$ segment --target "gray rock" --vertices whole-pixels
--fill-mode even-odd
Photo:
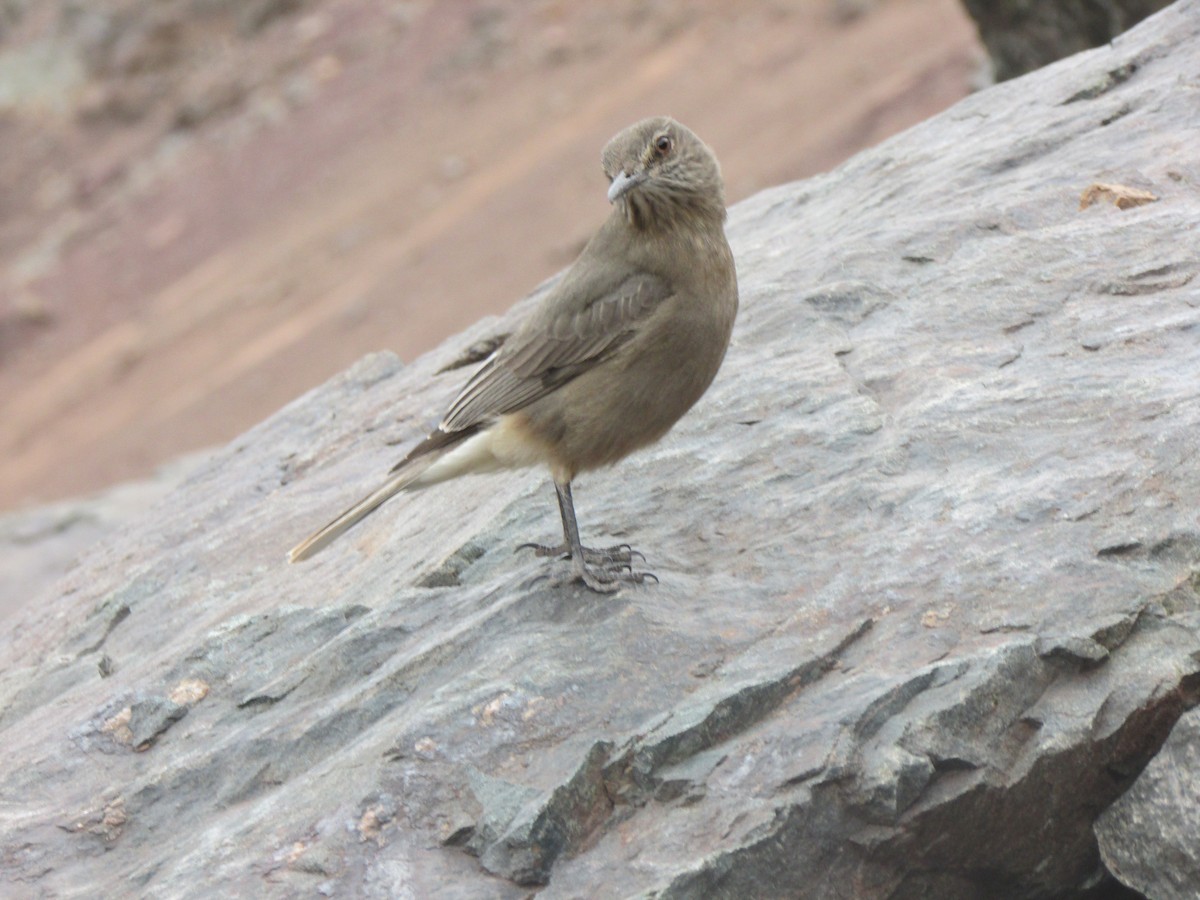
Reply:
[[[1195,897],[1200,883],[1200,784],[1200,711],[1192,710],[1183,716],[1172,730],[1166,744],[1129,790],[1101,815],[1095,828],[1104,862],[1124,883],[1157,900],[1188,900]],[[1194,704],[1200,685],[1193,678],[1186,687]]]
[[[1004,80],[1025,74],[1049,63],[1108,42],[1148,16],[1170,5],[1171,0],[1049,0],[1032,4],[1026,0],[963,0],[963,5],[975,21],[990,56],[995,77]]]
[[[93,544],[121,530],[125,523],[172,490],[209,455],[206,451],[182,457],[160,468],[153,477],[112,487],[88,497],[0,515],[0,627],[5,626],[10,616],[45,592],[73,565],[80,554]]]
[[[584,536],[598,544],[632,541],[661,582],[603,598],[537,581],[548,562],[512,552],[515,544],[558,534],[552,491],[542,472],[474,478],[398,499],[312,563],[286,566],[286,548],[374,482],[436,416],[465,376],[446,369],[519,315],[485,321],[407,367],[385,354],[369,357],[217,452],[139,522],[94,549],[0,639],[0,733],[8,763],[0,774],[0,892],[39,895],[462,897],[581,897],[1060,897],[1115,890],[1092,826],[1138,777],[1195,698],[1200,668],[1200,469],[1200,283],[1195,243],[1200,177],[1192,149],[1200,121],[1200,0],[1190,0],[1097,50],[981,93],[822,177],[764,192],[731,211],[744,305],[725,367],[707,396],[661,445],[577,484]],[[1106,858],[1131,885],[1169,852],[1116,810],[1101,821]],[[1132,187],[1158,199],[1121,208]]]

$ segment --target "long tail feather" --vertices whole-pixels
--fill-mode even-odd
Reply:
[[[319,552],[391,498],[411,485],[436,459],[439,454],[431,454],[414,460],[391,477],[380,487],[292,549],[288,555],[290,562],[295,563],[309,558]]]

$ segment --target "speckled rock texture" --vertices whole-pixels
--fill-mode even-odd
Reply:
[[[743,307],[724,369],[705,398],[660,445],[575,485],[585,540],[636,545],[660,581],[605,597],[538,581],[548,562],[512,551],[519,542],[557,537],[553,490],[542,472],[477,477],[398,499],[309,564],[287,566],[286,549],[374,483],[440,413],[470,369],[442,370],[513,320],[487,320],[411,365],[377,354],[292,404],[212,457],[143,518],[88,554],[0,643],[0,893],[13,896],[548,898],[910,898],[1119,896],[1118,875],[1139,891],[1162,846],[1135,807],[1151,801],[1164,817],[1183,799],[1148,787],[1178,748],[1168,735],[1200,695],[1200,261],[1196,240],[1200,211],[1200,1],[1163,11],[1109,45],[983,92],[822,177],[769,190],[733,208],[728,228],[739,266]]]
[[[1124,883],[1157,900],[1188,900],[1195,897],[1200,889],[1200,794],[1200,710],[1191,710],[1176,724],[1166,744],[1129,790],[1102,814],[1096,827],[1104,862]]]

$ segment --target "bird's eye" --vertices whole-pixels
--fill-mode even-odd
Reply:
[[[664,157],[671,151],[673,144],[670,136],[664,134],[656,138],[654,142],[655,153],[660,158]]]

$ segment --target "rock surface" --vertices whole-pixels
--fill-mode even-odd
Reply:
[[[175,488],[184,477],[207,457],[207,453],[198,453],[180,458],[160,468],[154,477],[119,485],[87,497],[0,515],[0,631],[31,600],[43,594],[73,566],[80,555],[95,543],[106,538],[140,516],[147,507]]]
[[[607,598],[538,583],[546,563],[511,552],[516,542],[552,538],[559,527],[548,480],[538,472],[465,480],[398,500],[309,565],[285,566],[285,549],[379,477],[452,397],[466,370],[439,373],[475,343],[509,329],[511,318],[485,321],[408,366],[374,355],[245,434],[198,469],[144,519],[94,551],[2,640],[0,736],[9,761],[0,777],[0,875],[5,895],[476,897],[576,896],[913,898],[1117,896],[1092,826],[1138,777],[1200,692],[1200,478],[1194,451],[1200,424],[1200,282],[1194,241],[1200,194],[1193,138],[1200,125],[1200,0],[1188,0],[1104,47],[980,94],[823,177],[769,190],[735,207],[729,220],[744,304],[726,366],[707,396],[661,445],[576,485],[577,511],[589,541],[635,543],[662,582]],[[1116,811],[1102,819],[1106,859],[1135,887],[1138,861],[1109,853],[1146,854]],[[1094,184],[1150,192],[1157,200],[1127,208],[1079,199]]]
[[[1184,716],[1174,728],[1166,744],[1130,789],[1101,816],[1096,829],[1104,862],[1125,883],[1156,900],[1191,900],[1200,888],[1200,795],[1200,711],[1193,710]]]
[[[1171,0],[1053,0],[1033,4],[1025,0],[963,0],[964,7],[977,23],[981,38],[989,52],[995,78],[1000,81],[1013,78],[1080,51],[1102,45],[1150,15],[1170,5]]]

